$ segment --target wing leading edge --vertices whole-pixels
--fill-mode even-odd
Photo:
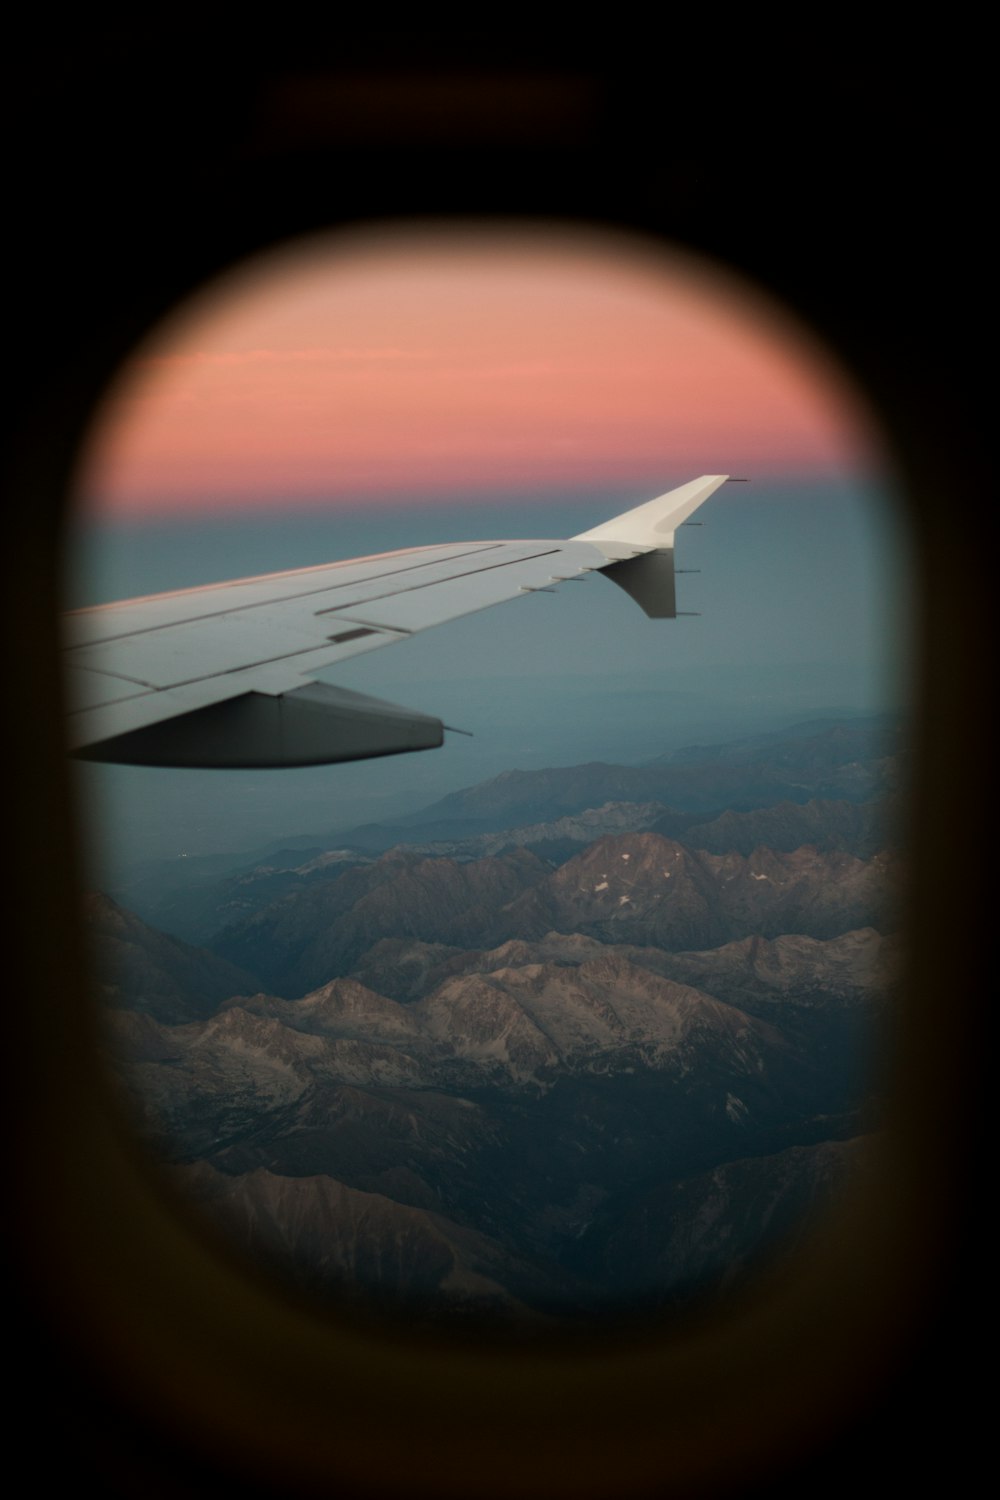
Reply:
[[[651,618],[675,618],[674,532],[729,476],[701,477],[568,540],[469,543],[424,547],[144,598],[67,614],[65,659],[71,693],[70,748],[81,758],[167,766],[253,767],[322,764],[432,748],[444,741],[441,720],[310,679],[313,672],[461,616],[594,571],[603,572],[633,597]]]

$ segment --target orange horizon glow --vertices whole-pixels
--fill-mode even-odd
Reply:
[[[81,467],[78,489],[87,514],[126,516],[188,510],[385,501],[515,489],[540,493],[571,484],[671,484],[705,471],[804,478],[869,468],[878,449],[859,401],[835,367],[803,331],[733,279],[690,260],[622,238],[574,231],[390,229],[334,234],[272,252],[220,279],[162,325],[124,369],[99,416]]]

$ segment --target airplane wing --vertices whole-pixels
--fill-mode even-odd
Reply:
[[[675,618],[674,532],[729,476],[704,476],[568,540],[488,541],[423,547],[142,598],[65,615],[71,751],[82,758],[165,766],[250,767],[322,764],[430,748],[443,743],[441,720],[309,678],[315,671],[483,608],[599,570],[625,589],[652,618]]]

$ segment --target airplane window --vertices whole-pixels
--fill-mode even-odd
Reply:
[[[907,543],[896,515],[892,471],[865,403],[813,337],[749,285],[686,255],[590,230],[454,226],[364,228],[292,244],[235,269],[178,310],[137,352],[106,401],[81,467],[67,592],[76,616],[75,715],[82,725],[76,787],[91,852],[86,918],[105,1004],[105,1049],[120,1103],[172,1186],[226,1242],[318,1307],[477,1337],[578,1336],[645,1323],[739,1295],[864,1181],[882,1127],[883,1057],[898,973],[899,810],[908,757]],[[100,607],[170,592],[155,619]],[[276,575],[216,593],[186,590]],[[666,495],[653,520],[628,517]]]

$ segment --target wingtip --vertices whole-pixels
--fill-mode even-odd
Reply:
[[[725,475],[703,475],[611,519],[597,527],[576,536],[572,540],[585,541],[612,548],[629,547],[644,550],[673,547],[674,530],[691,516],[731,476]]]

